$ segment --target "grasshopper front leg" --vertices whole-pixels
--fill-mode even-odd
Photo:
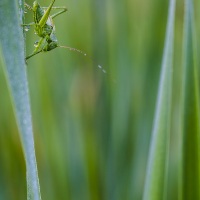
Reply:
[[[41,50],[31,54],[32,55],[27,56],[26,59],[27,60],[37,54],[42,52],[42,48]]]
[[[37,54],[43,51],[42,44],[45,38],[42,38],[39,41],[35,49],[32,54],[26,57],[26,60]],[[41,49],[40,48],[41,48]],[[39,50],[40,49],[40,50]]]
[[[35,55],[41,52],[45,52],[50,51],[58,47],[62,47],[58,45],[57,39],[55,35],[54,34],[53,32],[50,36],[48,35],[47,34],[45,38],[41,38],[38,43],[33,53],[30,55],[26,57],[26,60]]]

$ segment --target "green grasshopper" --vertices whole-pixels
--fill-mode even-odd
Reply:
[[[74,51],[76,51],[86,56],[87,55],[80,50],[73,48],[65,46],[60,46],[56,37],[55,32],[55,26],[53,23],[53,18],[67,11],[67,7],[53,7],[55,0],[52,0],[51,4],[47,7],[41,7],[39,3],[35,1],[34,0],[33,7],[25,3],[25,7],[33,12],[33,16],[34,22],[27,24],[21,24],[27,28],[24,30],[28,30],[28,27],[33,26],[34,26],[34,30],[36,35],[40,36],[40,40],[34,43],[35,48],[32,54],[26,57],[26,60],[37,54],[41,52],[45,52],[50,51],[58,47],[65,48]],[[50,16],[50,13],[52,9],[60,9],[60,11]]]
[[[34,30],[36,35],[40,36],[40,40],[35,42],[34,44],[35,48],[33,52],[33,53],[26,57],[26,60],[41,52],[45,52],[50,51],[58,47],[59,47],[71,50],[71,51],[75,51],[82,54],[86,57],[86,54],[80,50],[71,47],[65,46],[60,46],[56,37],[55,32],[55,26],[53,23],[53,18],[67,11],[67,7],[53,7],[55,0],[52,0],[52,1],[49,6],[50,7],[41,7],[39,3],[36,1],[33,2],[33,7],[32,7],[26,3],[25,2],[25,7],[33,12],[33,16],[34,22],[27,24],[22,24],[22,26],[25,26],[25,30],[29,30],[29,26],[34,26]],[[50,13],[52,9],[60,9],[60,11],[50,16]],[[106,73],[106,70],[101,67],[103,66],[98,65],[98,68],[104,73]]]

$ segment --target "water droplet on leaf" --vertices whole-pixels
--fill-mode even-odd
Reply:
[[[34,43],[34,47],[38,47],[38,41],[37,41],[35,42]]]
[[[30,29],[30,25],[26,25],[24,28],[25,31],[29,31]]]

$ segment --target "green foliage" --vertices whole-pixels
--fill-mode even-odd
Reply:
[[[6,74],[6,76],[10,91],[13,102],[13,105],[18,126],[22,143],[25,156],[26,164],[27,188],[27,199],[32,200],[39,200],[40,198],[39,186],[37,174],[33,136],[32,127],[30,107],[29,100],[29,94],[28,90],[25,60],[24,53],[24,42],[23,33],[20,25],[22,22],[19,18],[19,11],[18,7],[15,1],[11,0],[2,0],[0,7],[0,22],[1,32],[0,36],[1,62],[3,64]],[[3,196],[3,199],[8,199],[8,198]],[[4,151],[8,151],[5,148]],[[6,140],[6,137],[3,138]],[[24,11],[22,10],[20,12]],[[0,133],[3,134],[3,132]]]
[[[145,186],[143,200],[157,200],[164,199],[165,190],[166,182],[166,176],[168,156],[168,151],[170,139],[169,140],[170,128],[171,104],[172,82],[173,60],[173,48],[175,13],[175,8],[176,2],[175,0],[171,0],[169,5],[168,22],[166,33],[165,45],[164,49],[160,79],[158,95],[157,99],[156,110],[153,128],[148,161],[147,172],[145,183]]]
[[[181,181],[182,195],[182,199],[200,199],[200,189],[199,191],[200,183],[200,122],[200,109],[199,105],[200,101],[199,96],[199,73],[198,68],[197,43],[195,29],[193,6],[193,2],[190,0],[185,0],[186,10],[185,9],[184,30],[184,36],[183,41],[184,45],[183,52],[183,65],[184,67],[183,72],[184,76],[183,81],[183,107],[182,134],[182,177]]]
[[[56,0],[55,6],[66,6],[68,11],[54,19],[56,30],[55,34],[60,45],[70,46],[82,50],[87,53],[88,57],[60,48],[45,53],[41,53],[29,59],[27,63],[27,73],[29,84],[27,84],[26,67],[24,60],[24,41],[16,4],[15,0],[0,0],[1,47],[0,88],[1,93],[0,110],[0,199],[25,199],[26,192],[25,181],[25,166],[21,145],[24,151],[27,173],[34,172],[33,179],[29,179],[36,188],[36,192],[30,191],[35,195],[33,199],[40,199],[37,174],[35,161],[29,166],[29,159],[35,160],[34,154],[28,90],[29,86],[36,153],[41,188],[42,198],[50,200],[61,199],[80,200],[131,200],[168,199],[172,200],[199,199],[199,90],[199,62],[198,57],[200,26],[199,1],[194,1],[194,11],[192,0],[187,0],[185,4],[181,1],[176,1],[175,11],[175,0],[159,0],[145,1],[95,0],[75,1]],[[26,34],[26,55],[31,54],[34,49],[33,45],[38,39],[31,28]],[[32,12],[27,12],[25,23],[33,22]],[[46,1],[40,0],[41,6],[48,6],[51,0]],[[98,68],[98,64],[102,65],[108,73],[104,74]],[[10,90],[15,116],[13,113],[8,90]],[[17,133],[19,129],[22,145]],[[31,6],[33,1],[26,1]],[[14,116],[17,118],[18,130]],[[5,85],[7,80],[9,89]]]

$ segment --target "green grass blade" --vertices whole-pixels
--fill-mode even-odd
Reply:
[[[172,76],[173,54],[173,50],[174,28],[175,6],[175,0],[170,0],[169,7],[168,20],[163,58],[162,65],[160,81],[155,116],[151,142],[150,147],[150,151],[147,169],[147,172],[144,191],[143,200],[159,200],[164,198],[165,187],[166,179],[165,180],[166,175],[166,171],[168,156],[169,133],[170,129],[171,92],[172,90]]]
[[[182,147],[182,168],[181,187],[182,191],[180,199],[200,199],[200,189],[199,191],[200,183],[200,150],[200,125],[199,92],[199,86],[197,60],[197,49],[196,44],[195,25],[194,20],[193,5],[192,0],[185,0],[185,17],[184,21],[183,56],[183,102],[183,110],[182,133],[183,140]]]
[[[27,184],[27,198],[31,200],[39,200],[40,198],[39,184],[38,179],[33,137],[29,96],[27,80],[26,69],[24,54],[24,41],[23,34],[21,26],[22,20],[19,18],[23,16],[22,10],[20,14],[17,4],[15,0],[1,0],[0,5],[0,25],[1,29],[0,40],[0,45],[1,61],[5,67],[4,67],[6,74],[7,80],[10,87],[11,95],[13,100],[13,104],[23,147],[26,162]],[[19,2],[22,4],[22,1]]]

